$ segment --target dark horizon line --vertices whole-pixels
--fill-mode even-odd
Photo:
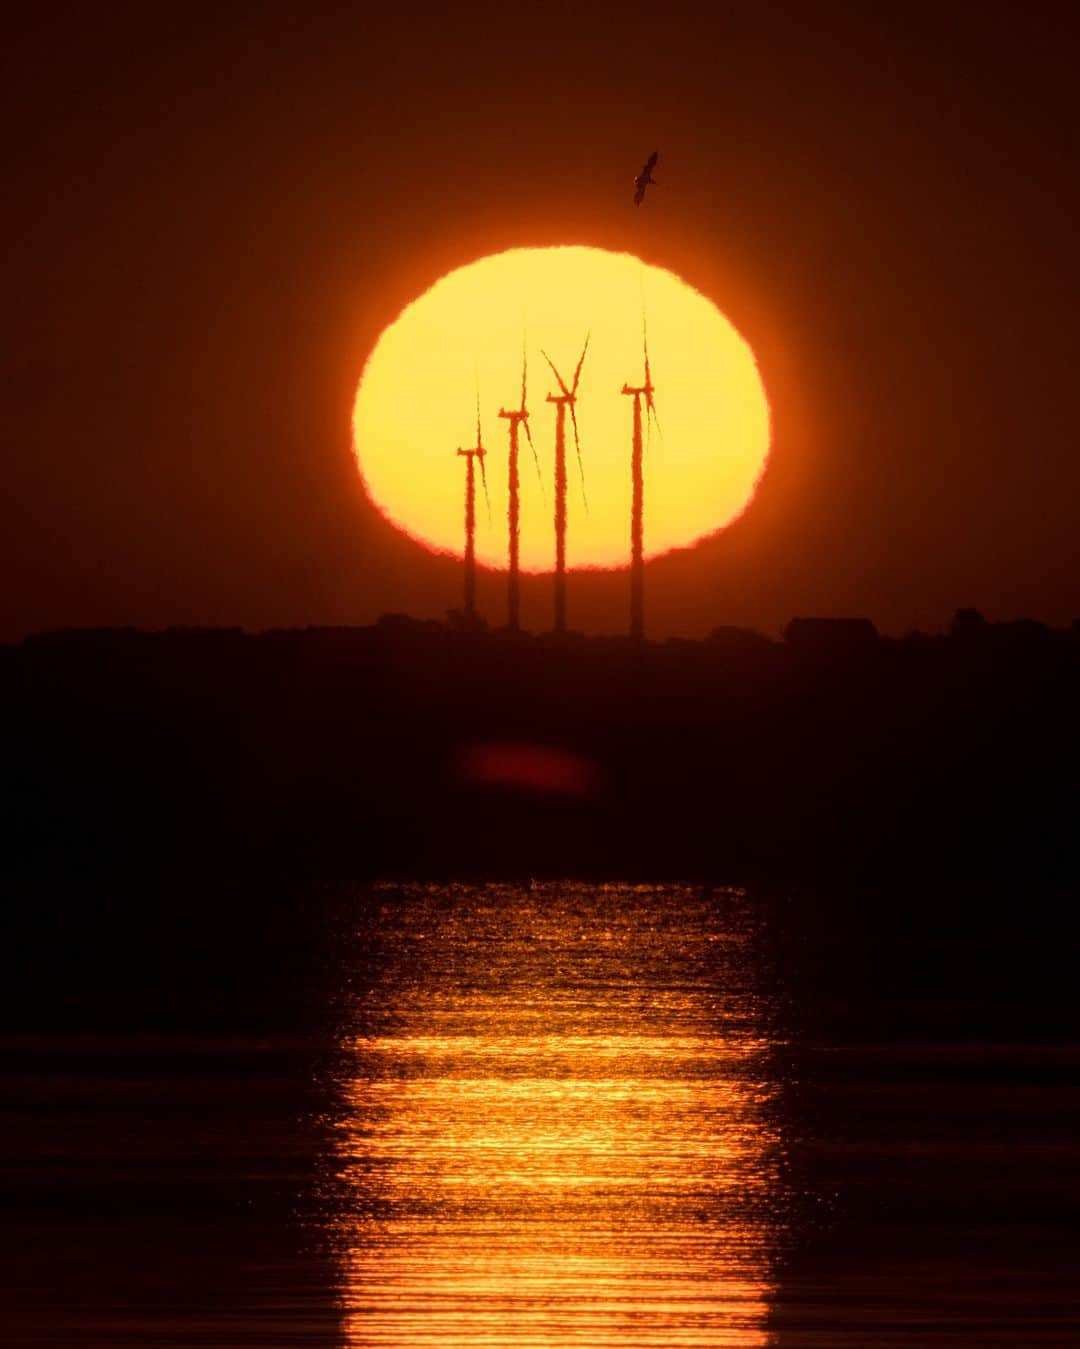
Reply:
[[[36,630],[14,639],[0,641],[0,650],[14,650],[30,644],[76,638],[134,637],[151,639],[211,636],[255,639],[266,636],[318,634],[353,634],[436,633],[472,639],[601,643],[625,646],[714,646],[747,641],[759,646],[852,646],[919,641],[971,640],[996,633],[1080,640],[1080,616],[1063,627],[1025,616],[991,621],[975,608],[957,608],[947,629],[931,632],[913,627],[897,637],[881,632],[873,620],[864,616],[797,615],[784,624],[777,638],[750,626],[718,624],[702,637],[671,635],[662,638],[634,637],[622,632],[588,632],[571,629],[561,634],[552,629],[535,630],[490,624],[481,617],[469,621],[459,610],[448,610],[445,619],[418,617],[397,611],[386,612],[370,623],[317,623],[251,628],[238,624],[173,623],[162,627],[146,627],[135,624],[71,625]]]

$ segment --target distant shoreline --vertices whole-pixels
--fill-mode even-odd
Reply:
[[[606,876],[732,880],[745,876],[977,874],[1069,873],[1076,763],[1080,747],[1080,626],[1058,631],[1032,622],[993,624],[962,610],[947,636],[882,639],[868,620],[795,620],[781,642],[729,627],[699,642],[473,632],[391,616],[368,628],[318,628],[247,635],[236,629],[79,630],[43,635],[0,649],[0,701],[7,752],[0,787],[5,866],[10,875],[63,865],[93,870],[122,858],[281,868],[332,876]]]

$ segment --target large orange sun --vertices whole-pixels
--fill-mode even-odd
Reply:
[[[429,548],[462,555],[465,461],[455,451],[475,445],[475,390],[478,385],[491,518],[477,478],[476,556],[491,568],[507,566],[508,423],[496,414],[519,405],[523,338],[528,360],[527,402],[541,480],[522,436],[520,511],[521,566],[533,572],[549,571],[554,566],[553,469],[556,407],[544,399],[559,389],[541,352],[545,350],[569,384],[587,333],[592,333],[579,384],[577,414],[588,508],[584,503],[569,421],[567,558],[570,568],[626,566],[630,547],[632,398],[620,395],[623,385],[643,384],[642,312],[647,316],[648,346],[660,428],[651,434],[644,459],[644,544],[646,557],[688,545],[730,523],[747,507],[764,468],[769,446],[769,407],[750,346],[712,302],[673,274],[626,254],[576,246],[512,250],[478,260],[446,275],[404,310],[382,333],[362,373],[353,414],[354,448],[370,498],[390,521]]]

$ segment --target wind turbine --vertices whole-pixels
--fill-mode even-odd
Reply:
[[[564,633],[566,629],[566,565],[565,550],[567,517],[566,496],[565,417],[569,406],[572,421],[584,504],[588,511],[575,406],[579,380],[589,341],[588,333],[575,371],[572,385],[569,389],[546,352],[542,352],[556,378],[561,393],[546,395],[546,401],[556,404],[555,476],[555,499],[554,518],[556,542],[555,594],[555,632]]]
[[[643,496],[642,398],[645,403],[648,434],[654,421],[659,432],[660,426],[655,406],[648,349],[646,319],[643,311],[642,326],[644,358],[644,383],[640,386],[623,385],[621,393],[633,398],[632,468],[630,634],[632,638],[640,640],[644,634],[643,592],[644,588],[643,543]]]
[[[477,384],[476,407],[476,445],[471,448],[457,448],[457,455],[466,458],[465,521],[466,539],[464,561],[465,566],[464,587],[464,617],[467,625],[476,626],[475,591],[475,464],[478,459],[489,518],[490,508],[484,461],[486,451],[482,444],[479,392]]]
[[[539,463],[529,427],[529,415],[526,404],[527,360],[524,340],[522,350],[522,374],[520,407],[513,410],[500,409],[498,415],[509,421],[508,506],[509,559],[508,588],[508,626],[513,631],[519,630],[519,553],[520,515],[518,458],[519,454],[519,430],[523,426],[532,451],[542,492],[542,482]]]

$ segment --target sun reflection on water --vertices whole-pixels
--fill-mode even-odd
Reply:
[[[767,1007],[757,990],[745,905],[679,887],[412,888],[380,891],[374,971],[351,1002],[340,1062],[332,1232],[341,1257],[345,1343],[350,1346],[479,1345],[765,1346],[771,1263],[779,1232],[781,1147]]]

